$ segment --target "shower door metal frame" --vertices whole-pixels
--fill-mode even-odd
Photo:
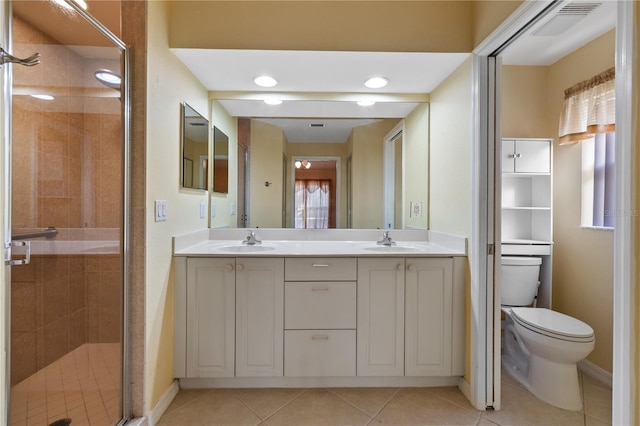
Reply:
[[[131,53],[126,44],[122,41],[105,26],[72,1],[67,2],[77,13],[121,50],[122,60],[121,100],[123,133],[122,168],[123,185],[122,190],[123,219],[121,236],[122,246],[122,294],[121,393],[121,418],[118,424],[123,426],[132,415],[132,403],[130,390],[131,342],[130,322],[131,244],[131,204],[130,200],[131,164],[131,87],[130,82],[131,70]],[[4,243],[11,241],[11,126],[12,78],[11,67],[0,65],[0,82],[2,86],[2,96],[0,100],[0,116],[3,147],[0,151],[0,163],[3,170],[0,173],[0,189],[2,201],[2,224],[0,235]],[[0,279],[0,376],[2,382],[0,392],[0,423],[8,422],[10,402],[10,381],[8,376],[10,369],[10,294],[11,266],[5,262],[4,270]],[[11,52],[13,44],[12,35],[12,0],[0,0],[0,46]],[[11,260],[11,251],[8,247],[4,252],[4,261]]]

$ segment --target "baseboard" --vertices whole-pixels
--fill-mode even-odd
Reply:
[[[610,388],[612,387],[612,374],[591,362],[587,360],[584,360],[578,363],[578,367],[582,372],[604,384]]]
[[[461,376],[458,380],[458,387],[463,394],[472,405],[473,405],[471,398],[471,393],[470,384],[462,377]],[[485,407],[481,408],[485,410]]]
[[[178,380],[174,380],[170,387],[164,393],[158,402],[153,409],[149,412],[148,416],[148,425],[153,426],[157,423],[177,394],[180,388]]]

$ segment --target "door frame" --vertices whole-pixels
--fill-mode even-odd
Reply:
[[[500,214],[489,186],[499,168],[500,142],[500,130],[499,66],[494,69],[496,56],[504,46],[535,19],[565,3],[551,0],[526,1],[513,13],[474,50],[473,59],[473,174],[474,178],[472,235],[470,250],[472,283],[471,294],[471,385],[469,391],[470,402],[478,409],[489,407],[500,409],[500,359],[499,288],[499,274],[492,279],[491,270],[499,271],[500,245],[495,243],[494,256],[489,255],[489,243],[499,240]],[[633,320],[639,309],[634,305],[637,295],[634,289],[636,275],[633,263],[637,230],[632,213],[617,217],[614,233],[614,274],[613,405],[612,424],[633,424],[636,408],[632,400],[634,388],[633,382],[638,376],[634,358],[634,341]],[[638,135],[633,129],[633,117],[638,111],[632,100],[638,95],[638,59],[637,52],[638,34],[633,31],[638,7],[635,1],[619,1],[618,6],[616,32],[616,140],[620,142],[616,144],[616,209],[620,212],[634,212],[637,206],[629,188],[634,188],[633,177],[637,169],[637,152],[634,142]],[[492,171],[492,153],[498,161]]]
[[[404,136],[404,119],[402,119],[391,131],[387,133],[383,139],[383,218],[382,229],[394,229],[396,220],[395,215],[395,141],[398,136]],[[402,207],[401,228],[404,228],[404,194],[402,194]],[[402,170],[402,188],[404,188],[404,170]],[[402,154],[402,163],[404,166],[404,148]]]

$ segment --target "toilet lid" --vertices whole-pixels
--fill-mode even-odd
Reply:
[[[560,339],[574,341],[588,341],[593,340],[594,334],[593,329],[587,324],[577,319],[567,315],[544,308],[512,308],[511,311],[515,321],[519,322],[524,326],[542,334],[548,335]]]

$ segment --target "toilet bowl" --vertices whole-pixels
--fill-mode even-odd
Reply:
[[[577,371],[577,363],[585,358],[594,349],[595,339],[593,329],[585,323],[567,315],[544,308],[525,307],[533,303],[538,284],[538,276],[541,259],[528,257],[519,258],[503,257],[502,268],[502,309],[505,314],[502,361],[503,367],[507,372],[541,400],[560,408],[576,411],[583,409]]]

